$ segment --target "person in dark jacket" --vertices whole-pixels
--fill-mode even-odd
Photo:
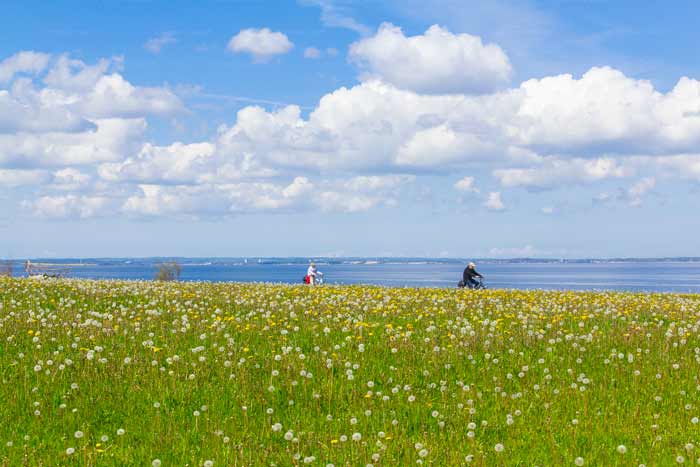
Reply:
[[[476,271],[474,262],[470,262],[464,270],[463,275],[463,280],[464,286],[471,288],[479,284],[475,279],[475,277],[483,278],[483,276]]]

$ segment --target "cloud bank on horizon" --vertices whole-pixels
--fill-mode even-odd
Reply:
[[[124,57],[106,57],[92,64],[66,55],[24,49],[0,59],[0,184],[24,188],[18,204],[24,215],[47,219],[107,217],[150,218],[224,218],[255,213],[328,212],[358,212],[413,203],[415,194],[426,177],[443,176],[455,197],[468,200],[476,208],[503,215],[513,211],[510,201],[523,191],[552,191],[573,186],[588,187],[592,204],[618,203],[641,208],[662,180],[700,182],[700,81],[682,75],[666,93],[611,66],[593,67],[581,75],[561,74],[513,82],[513,66],[507,52],[497,44],[435,24],[420,34],[408,35],[398,26],[387,22],[370,32],[354,23],[347,27],[364,33],[348,46],[347,60],[356,67],[357,83],[327,92],[307,113],[300,105],[242,107],[230,121],[202,140],[157,142],[148,137],[151,122],[194,112],[180,90],[168,85],[144,86],[126,80]],[[232,34],[225,52],[250,55],[253,67],[264,67],[296,48],[285,32],[251,27]],[[172,32],[149,39],[143,47],[155,55],[176,41]],[[334,54],[334,48],[302,47],[304,57],[315,61]],[[615,180],[622,186],[617,196],[596,191],[598,184]],[[559,210],[547,205],[540,212],[553,216]],[[330,2],[323,11],[332,19]]]

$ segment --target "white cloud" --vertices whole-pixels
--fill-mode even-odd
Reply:
[[[456,162],[473,159],[482,160],[497,151],[497,146],[490,142],[482,140],[479,135],[457,131],[446,124],[437,126],[424,129],[416,129],[410,139],[399,148],[395,161],[399,165],[418,167],[425,167],[448,166]]]
[[[406,184],[412,183],[415,181],[416,177],[412,175],[386,175],[382,176],[358,176],[350,179],[344,183],[344,189],[354,192],[384,192],[394,190]]]
[[[41,197],[35,201],[26,201],[22,204],[26,209],[30,209],[36,217],[52,219],[79,218],[83,219],[94,217],[99,217],[107,215],[110,211],[108,207],[109,199],[98,196],[86,196],[66,195],[64,196],[45,196]]]
[[[119,162],[102,164],[97,171],[103,179],[110,181],[121,181],[145,183],[195,183],[210,167],[210,161],[214,153],[215,146],[210,143],[201,143],[189,144],[175,143],[167,147],[156,146],[146,143],[137,155]]]
[[[694,180],[700,182],[700,154],[687,154],[683,155],[679,155],[654,158],[654,165],[663,170],[670,170],[673,177],[677,177],[683,179]],[[644,159],[643,164],[648,164],[650,161]]]
[[[169,32],[164,32],[158,36],[150,39],[144,44],[144,48],[148,51],[153,54],[159,54],[164,47],[177,42],[173,33]]]
[[[366,71],[366,77],[382,79],[399,87],[419,92],[435,94],[448,93],[481,93],[491,91],[504,85],[509,79],[511,68],[508,58],[501,48],[493,44],[483,44],[480,38],[466,34],[455,34],[437,25],[431,26],[423,35],[406,37],[400,28],[388,23],[383,23],[375,35],[353,43],[350,47],[350,58]]]
[[[228,216],[256,212],[282,212],[305,211],[316,209],[326,212],[361,212],[381,205],[394,207],[397,203],[398,190],[404,185],[412,182],[416,177],[392,175],[390,176],[363,176],[342,180],[328,179],[318,185],[307,178],[298,176],[288,183],[263,182],[213,183],[190,185],[160,185],[148,184],[140,185],[138,192],[128,197],[120,208],[122,212],[129,215],[151,217],[165,216],[186,217]]]
[[[488,210],[493,211],[501,211],[505,210],[505,206],[502,201],[500,192],[490,192],[486,200],[483,204]]]
[[[305,59],[306,58],[313,59],[317,59],[321,57],[321,52],[318,48],[314,47],[306,47],[303,54]]]
[[[315,5],[321,8],[321,20],[324,26],[348,29],[358,33],[362,35],[366,35],[370,33],[370,28],[360,23],[351,16],[347,9],[340,5],[335,0],[303,0],[304,3]]]
[[[612,198],[638,206],[660,178],[700,180],[700,82],[684,78],[668,93],[659,92],[647,81],[635,80],[609,68],[594,68],[579,78],[563,75],[528,81],[517,87],[488,94],[435,94],[418,86],[392,84],[386,75],[325,94],[309,113],[294,105],[249,106],[239,110],[231,123],[220,127],[210,138],[192,142],[167,141],[158,145],[146,139],[149,117],[177,115],[185,106],[168,87],[141,88],[125,79],[119,57],[88,64],[62,55],[41,66],[13,64],[8,86],[0,86],[0,171],[0,181],[7,185],[36,187],[27,208],[44,217],[54,205],[58,216],[88,217],[106,212],[143,216],[226,216],[243,213],[317,210],[351,212],[401,204],[410,184],[426,174],[491,173],[504,190],[517,187],[543,189],[652,175]],[[467,38],[441,30],[406,38],[400,30],[388,31],[409,44],[417,43],[414,50],[433,50],[433,41],[445,41],[446,61]],[[478,197],[489,210],[505,211],[501,190]],[[472,176],[455,182],[454,189],[467,193],[478,193]],[[436,66],[437,83],[444,79],[444,67]],[[417,67],[429,66],[418,56]],[[16,73],[32,73],[31,78]]]
[[[380,205],[392,207],[398,205],[399,191],[402,187],[415,181],[416,177],[412,175],[385,175],[383,176],[362,176],[354,177],[344,182],[329,182],[330,189],[326,191],[321,191],[318,195],[313,197],[313,202],[324,211],[350,212],[359,212],[368,210]]]
[[[48,65],[51,55],[32,51],[22,51],[5,59],[0,62],[0,84],[6,83],[12,80],[15,75],[22,73],[26,73],[32,75],[40,74]]]
[[[181,102],[169,89],[140,87],[127,82],[116,70],[122,65],[119,58],[101,60],[92,66],[64,55],[59,57],[50,68],[43,70],[43,84],[36,84],[31,80],[17,79],[9,89],[0,89],[0,167],[13,168],[56,167],[88,164],[120,160],[133,154],[142,145],[146,124],[145,116],[154,115],[173,115],[184,110]]]
[[[461,179],[454,184],[454,188],[459,191],[467,193],[479,193],[479,189],[475,185],[475,181],[474,177],[467,176]]]
[[[298,209],[302,205],[311,201],[309,194],[314,187],[305,177],[296,177],[289,185],[269,183],[251,183],[163,186],[164,185],[140,185],[140,193],[127,198],[120,210],[127,214],[139,216],[185,216],[189,217],[224,216],[254,212],[277,211],[288,211]]]
[[[76,191],[81,189],[88,185],[91,180],[91,176],[76,169],[71,167],[63,169],[54,172],[51,188],[66,191]]]
[[[579,159],[564,160],[555,158],[548,158],[540,165],[534,168],[496,169],[493,173],[503,187],[522,187],[542,189],[548,189],[571,183],[589,183],[611,178],[619,178],[631,176],[634,172],[633,167],[626,166],[611,158],[600,158],[591,160]]]
[[[548,215],[554,214],[556,212],[555,208],[551,207],[552,206],[548,206],[546,207],[542,207],[540,211],[541,211],[541,213]]]
[[[5,187],[9,187],[11,188],[26,185],[38,185],[45,182],[49,179],[49,175],[46,171],[40,170],[5,169],[0,169],[0,186]]]
[[[86,114],[92,118],[125,117],[136,117],[147,114],[162,115],[169,115],[184,110],[180,101],[169,89],[149,87],[135,87],[118,74],[113,74],[101,77],[89,94],[83,97],[81,106]]]
[[[627,77],[620,71],[607,67],[589,69],[579,80],[567,74],[526,81],[515,91],[519,101],[518,109],[512,120],[511,134],[514,143],[562,153],[579,153],[583,152],[621,154],[641,152],[662,154],[696,147],[700,142],[700,82],[683,77],[667,95],[656,91],[650,82]]]
[[[122,57],[115,57],[108,59],[101,59],[97,63],[90,65],[80,60],[71,58],[67,55],[61,55],[51,67],[47,73],[43,80],[48,89],[62,91],[61,93],[57,93],[56,100],[63,101],[70,101],[74,100],[62,98],[67,94],[72,93],[81,93],[93,89],[101,77],[118,70],[121,68],[123,61]]]
[[[252,55],[256,61],[260,62],[269,60],[273,56],[287,53],[293,48],[293,44],[291,43],[286,35],[280,32],[274,32],[267,28],[258,29],[252,28],[241,30],[238,34],[232,37],[227,46],[228,50],[233,53],[247,53]]]
[[[376,206],[383,201],[380,197],[361,195],[349,195],[337,192],[321,192],[314,198],[314,202],[322,211],[329,212],[333,211],[350,213],[366,211]]]
[[[144,119],[106,119],[93,121],[97,127],[94,131],[88,131],[77,133],[51,132],[36,134],[30,133],[0,134],[0,166],[9,168],[21,166],[44,167],[55,167],[93,164],[102,162],[117,161],[136,150],[140,145],[146,126]]]
[[[629,203],[631,207],[640,207],[642,203],[643,197],[648,193],[656,187],[656,181],[655,177],[647,177],[640,180],[629,188],[626,193],[626,198]]]

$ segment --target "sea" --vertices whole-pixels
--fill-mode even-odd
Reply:
[[[484,276],[486,287],[493,289],[599,290],[615,290],[659,292],[700,293],[700,258],[693,259],[555,260],[520,259],[509,260],[477,259],[477,270]],[[96,279],[153,280],[160,263],[175,261],[181,266],[181,281],[251,282],[301,284],[308,265],[309,258],[76,258],[35,258],[31,262],[51,270],[61,270],[67,277]],[[456,287],[467,261],[460,259],[400,258],[315,258],[318,269],[323,272],[327,284],[368,284],[391,287]],[[25,275],[23,261],[14,261],[13,273],[16,277]]]

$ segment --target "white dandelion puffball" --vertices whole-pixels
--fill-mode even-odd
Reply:
[[[584,465],[584,459],[581,457],[577,457],[574,462],[576,466],[578,466],[580,467]]]
[[[75,450],[73,447],[70,447],[66,449],[66,454],[70,456],[70,455],[74,454]]]
[[[617,451],[621,454],[625,454],[627,451],[627,449],[625,445],[620,445],[617,447]]]
[[[213,467],[214,463],[212,460],[206,460],[203,465],[205,466],[203,467]]]
[[[160,467],[161,465],[161,461],[158,459],[154,459],[151,464],[152,466],[153,467]]]
[[[497,452],[503,452],[504,448],[504,445],[500,443],[499,443],[495,445],[494,450]]]

